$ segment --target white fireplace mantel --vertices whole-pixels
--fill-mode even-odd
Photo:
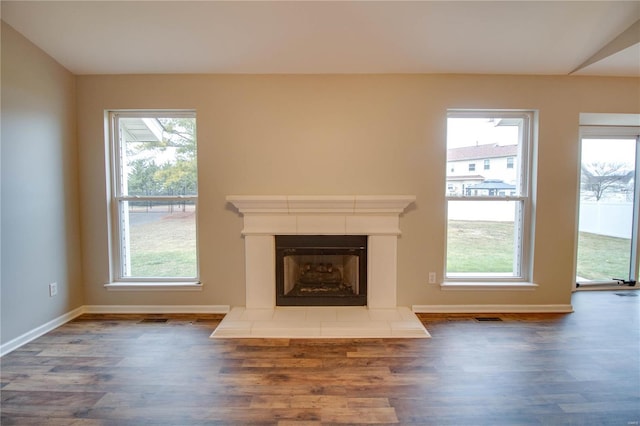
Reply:
[[[361,195],[311,196],[289,195],[272,196],[256,195],[229,195],[226,199],[237,208],[244,219],[243,233],[245,240],[246,301],[246,308],[275,308],[275,235],[368,235],[368,281],[367,306],[371,308],[396,308],[397,262],[397,239],[400,234],[399,216],[416,198],[410,195]]]
[[[388,196],[370,195],[309,196],[299,195],[277,196],[253,195],[227,196],[227,201],[232,203],[243,214],[268,214],[272,213],[291,214],[321,213],[326,214],[401,214],[409,204],[415,201],[415,196],[405,195],[392,195]]]

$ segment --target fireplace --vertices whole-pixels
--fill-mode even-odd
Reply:
[[[366,292],[366,307],[370,309],[397,308],[397,241],[400,234],[399,215],[416,199],[413,195],[357,195],[353,196],[339,195],[312,196],[290,195],[231,195],[226,198],[244,216],[242,233],[245,243],[245,297],[247,309],[273,309],[276,305],[276,249],[275,238],[281,236],[366,236],[366,256],[359,257],[359,268],[364,268],[367,275],[360,273],[360,281],[366,276],[366,289],[360,288],[358,295]],[[316,263],[332,263],[332,268],[337,261],[326,261]]]
[[[276,235],[275,239],[276,251],[276,306],[365,306],[367,302],[367,236],[353,235]]]

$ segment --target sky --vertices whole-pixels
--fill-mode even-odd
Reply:
[[[447,128],[447,148],[454,148],[466,146],[481,145],[495,143],[502,145],[510,145],[518,143],[518,130],[517,126],[496,126],[486,118],[449,118]]]
[[[582,146],[582,162],[588,164],[596,162],[613,163],[623,163],[628,164],[632,169],[635,161],[635,139],[583,139]]]
[[[518,144],[518,131],[517,126],[496,126],[486,118],[449,118],[447,123],[447,148],[453,148],[494,143],[501,145]],[[615,163],[626,163],[629,168],[633,168],[635,161],[635,139],[588,139],[584,138],[582,144],[582,162],[587,164],[596,162]]]

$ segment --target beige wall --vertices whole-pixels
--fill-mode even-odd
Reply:
[[[569,304],[573,280],[578,168],[578,120],[580,112],[640,113],[640,80],[630,78],[422,75],[149,75],[141,76],[78,76],[78,135],[80,147],[81,220],[86,304],[244,304],[244,272],[242,218],[224,202],[228,194],[414,194],[418,200],[401,218],[402,235],[399,244],[399,281],[398,300],[401,305],[484,304]],[[199,232],[202,281],[205,287],[203,293],[107,292],[102,285],[108,281],[107,206],[106,202],[104,110],[123,108],[195,108],[198,115],[200,202]],[[533,279],[540,287],[534,292],[499,291],[479,292],[442,291],[438,285],[426,285],[428,270],[442,275],[444,260],[445,119],[447,108],[515,108],[539,110],[539,137],[537,153]]]
[[[75,77],[6,24],[2,23],[1,124],[2,141],[1,152],[1,340],[3,344],[82,305],[84,299],[81,278],[81,263],[77,174],[77,151],[75,117]],[[48,287],[49,282],[58,282],[58,296],[49,297]]]
[[[2,343],[82,305],[135,304],[242,305],[244,301],[244,272],[242,218],[224,202],[228,194],[415,194],[418,200],[401,218],[398,302],[403,305],[526,304],[569,304],[573,280],[578,168],[578,121],[580,112],[640,113],[640,78],[426,75],[216,75],[74,76],[3,23],[2,32]],[[200,194],[199,233],[203,292],[108,292],[103,286],[109,279],[108,253],[106,157],[104,111],[123,108],[196,108],[198,115]],[[445,117],[447,108],[515,108],[539,110],[537,156],[533,280],[540,285],[536,291],[452,292],[425,283],[429,270],[442,275],[444,256]],[[60,294],[52,299],[47,295],[47,283],[58,281]]]

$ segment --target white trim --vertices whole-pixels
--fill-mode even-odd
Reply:
[[[86,313],[97,314],[154,314],[158,313],[165,314],[196,314],[200,313],[213,314],[227,314],[230,310],[230,305],[83,305],[46,323],[31,330],[1,345],[0,346],[0,357],[5,355],[49,332]]]
[[[126,282],[114,282],[105,284],[104,287],[109,291],[202,291],[203,287],[200,282],[132,282],[128,281]]]
[[[224,314],[228,313],[230,309],[230,305],[84,305],[85,310],[84,313],[99,314],[182,314],[188,313],[191,314],[205,313],[210,314]]]
[[[70,321],[84,313],[84,306],[81,306],[48,322],[33,329],[5,343],[0,346],[0,356],[3,356],[24,345]]]
[[[357,214],[400,215],[407,207],[417,199],[414,195],[325,195],[315,196],[293,195],[230,195],[226,197],[226,201],[234,205],[241,214],[291,214],[295,215],[306,214],[327,214],[348,215]]]
[[[500,201],[510,201],[518,203],[514,212],[514,234],[515,240],[513,250],[514,255],[513,268],[514,278],[522,280],[530,279],[532,261],[531,254],[533,249],[532,244],[532,228],[535,221],[532,204],[535,197],[533,184],[535,179],[534,168],[534,155],[537,143],[538,110],[520,110],[448,109],[447,114],[447,126],[450,118],[478,118],[517,119],[522,121],[518,125],[518,142],[517,146],[519,161],[519,168],[515,168],[518,192],[517,196],[502,197],[486,196],[446,196],[445,209],[445,216],[449,219],[449,203],[454,202],[470,202],[477,201],[490,203]],[[445,236],[445,253],[447,253],[449,227],[447,225]],[[495,280],[500,274],[488,275],[487,280]],[[465,280],[454,275],[448,276],[445,270],[446,278]],[[476,276],[473,280],[479,280],[483,279]],[[448,181],[450,176],[446,176]]]
[[[412,311],[416,313],[569,313],[573,312],[573,308],[571,304],[552,304],[548,305],[412,305]]]
[[[441,290],[448,291],[524,291],[530,291],[538,289],[538,284],[527,282],[494,282],[444,282],[440,284]]]
[[[590,291],[621,291],[636,290],[640,290],[640,288],[636,286],[638,285],[632,286],[614,283],[608,284],[590,284],[580,283],[580,286],[574,289],[575,292]]]
[[[130,254],[129,244],[123,240],[123,229],[129,229],[129,219],[127,214],[123,214],[122,203],[133,201],[139,202],[150,201],[165,201],[188,202],[193,203],[195,218],[195,230],[196,272],[199,276],[195,280],[199,279],[200,262],[199,253],[198,224],[198,195],[179,196],[129,196],[122,194],[123,178],[123,148],[126,143],[122,138],[120,120],[128,118],[191,118],[195,121],[197,116],[196,110],[153,110],[139,109],[129,110],[109,110],[105,112],[107,121],[106,144],[109,148],[107,152],[109,158],[107,178],[108,184],[108,201],[109,253],[110,275],[111,281],[120,278],[125,280],[132,278],[129,264]],[[197,158],[197,136],[196,138],[196,160]],[[150,129],[156,138],[158,134]],[[122,286],[119,290],[126,290]],[[164,291],[169,288],[163,286]],[[184,284],[178,281],[177,285]]]

